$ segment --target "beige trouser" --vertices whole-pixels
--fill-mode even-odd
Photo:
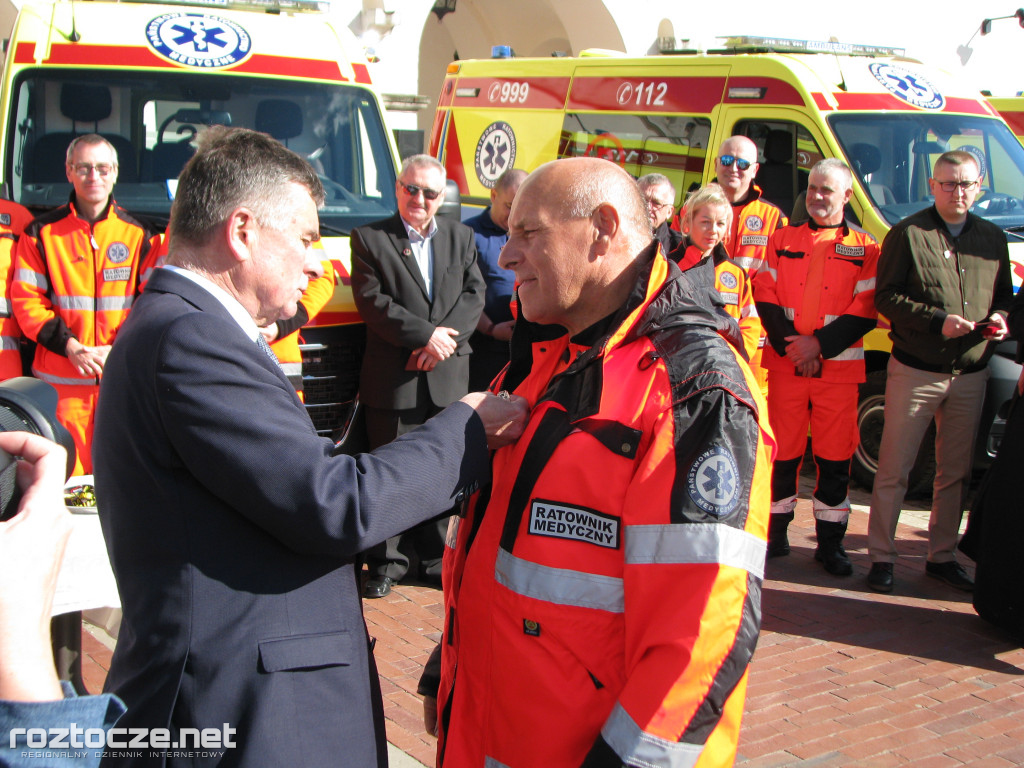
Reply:
[[[898,555],[895,545],[895,534],[908,483],[908,477],[917,455],[923,436],[934,416],[936,423],[936,473],[929,529],[929,561],[937,563],[953,561],[963,509],[964,500],[971,473],[975,442],[989,373],[987,369],[974,373],[957,375],[927,372],[906,366],[891,357],[888,366],[885,407],[885,421],[871,503],[868,540],[871,562],[895,562]]]

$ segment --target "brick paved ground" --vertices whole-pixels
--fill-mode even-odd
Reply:
[[[769,561],[763,595],[763,631],[752,666],[737,766],[753,768],[857,766],[863,768],[909,765],[922,768],[969,765],[980,768],[1024,765],[1024,650],[975,615],[968,596],[923,575],[927,536],[919,527],[901,524],[898,536],[902,558],[896,569],[896,592],[882,596],[867,589],[866,514],[861,505],[852,517],[847,543],[857,573],[846,579],[831,577],[813,559],[813,525],[808,504],[801,501],[791,530],[792,555]],[[412,758],[402,764],[434,766],[433,739],[422,732],[420,699],[414,692],[420,669],[442,628],[440,592],[426,586],[400,585],[386,598],[365,602],[365,615],[371,634],[377,637],[376,656],[381,675],[390,742]],[[83,675],[90,690],[98,690],[109,662],[109,649],[85,633]]]

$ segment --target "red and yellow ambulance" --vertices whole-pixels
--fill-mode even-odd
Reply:
[[[989,102],[1006,122],[1015,135],[1024,143],[1024,92],[1020,92],[1014,97],[988,97]]]
[[[390,215],[396,208],[395,191],[397,152],[378,97],[372,86],[364,52],[346,27],[324,12],[326,4],[307,0],[217,0],[165,4],[107,1],[25,0],[11,32],[0,92],[0,182],[4,195],[38,212],[66,203],[71,188],[64,171],[66,149],[73,136],[95,132],[104,135],[118,151],[119,175],[114,194],[119,204],[160,229],[166,225],[178,173],[194,151],[197,132],[212,124],[250,127],[271,134],[310,161],[321,176],[328,196],[320,215],[325,257],[333,260],[337,279],[333,300],[305,331],[304,370],[307,404],[318,429],[328,434],[343,422],[356,388],[365,331],[354,305],[349,284],[348,232],[355,226]]]
[[[715,179],[714,156],[722,141],[733,134],[749,136],[759,147],[758,183],[767,198],[790,215],[806,187],[809,168],[821,157],[842,157],[854,171],[855,183],[848,215],[881,241],[891,225],[931,203],[928,181],[935,159],[946,150],[965,149],[975,155],[986,179],[974,211],[1006,230],[1017,285],[1024,274],[1024,150],[997,111],[975,90],[949,74],[905,57],[901,50],[827,42],[741,37],[726,39],[720,50],[639,57],[589,51],[575,58],[459,60],[448,66],[430,136],[430,149],[459,184],[465,203],[485,205],[495,180],[508,168],[531,169],[559,157],[598,156],[619,164],[635,176],[657,171],[671,178],[678,191],[677,206],[689,190]],[[866,341],[870,377],[861,402],[862,441],[855,464],[856,475],[869,482],[873,474],[884,397],[884,373],[890,347],[884,322]],[[1020,368],[1012,362],[1013,344],[1007,344],[995,360],[980,446],[983,457],[992,455],[1002,427],[997,411],[1009,399]]]

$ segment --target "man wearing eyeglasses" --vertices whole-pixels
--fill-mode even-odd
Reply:
[[[935,204],[895,224],[883,242],[879,262],[875,300],[877,308],[891,322],[892,353],[888,364],[883,434],[871,503],[868,544],[872,567],[867,579],[869,587],[880,592],[893,591],[893,567],[897,557],[895,534],[910,471],[925,432],[934,417],[936,424],[936,471],[930,522],[926,573],[958,589],[971,592],[974,583],[954,557],[988,374],[987,364],[996,343],[1008,334],[1005,318],[1013,298],[1006,237],[1000,228],[969,212],[980,191],[981,173],[975,157],[967,151],[950,151],[937,158],[929,184]]]
[[[682,232],[671,228],[669,223],[674,211],[674,205],[676,197],[676,191],[669,178],[659,173],[651,173],[639,178],[637,182],[641,192],[647,202],[648,212],[654,232],[655,238],[659,241],[666,256],[680,246],[682,242]]]
[[[57,416],[74,438],[77,454],[74,474],[92,474],[91,449],[95,407],[104,366],[113,340],[129,312],[152,248],[152,232],[118,205],[111,194],[119,172],[116,149],[97,133],[74,138],[66,153],[66,176],[74,188],[68,203],[33,220],[18,243],[11,293],[12,307],[24,335],[36,343],[32,375],[55,386],[58,394]]]
[[[367,327],[367,344],[360,377],[360,401],[366,409],[367,432],[371,449],[384,445],[422,423],[468,392],[470,338],[484,306],[485,285],[479,271],[474,236],[470,227],[435,216],[444,199],[445,167],[429,155],[415,155],[404,160],[396,187],[398,212],[389,218],[353,229],[351,240],[354,301]],[[370,575],[363,592],[366,598],[384,597],[407,573],[413,553],[420,559],[420,577],[439,585],[447,518],[441,518],[396,536],[365,553]]]
[[[731,231],[726,247],[731,258],[748,272],[749,279],[753,281],[764,262],[769,239],[774,232],[788,223],[786,216],[777,206],[762,197],[762,190],[753,182],[759,167],[757,145],[745,136],[737,135],[726,139],[721,145],[715,161],[716,177],[733,209]],[[767,371],[760,365],[766,337],[762,335],[757,351],[750,361],[750,366],[756,377],[763,393],[767,395]]]

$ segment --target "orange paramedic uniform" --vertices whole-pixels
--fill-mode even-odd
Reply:
[[[858,384],[865,380],[863,336],[876,326],[875,285],[879,245],[871,235],[846,223],[833,227],[820,227],[811,221],[777,230],[770,240],[765,267],[754,282],[755,299],[769,342],[762,360],[769,373],[769,414],[779,447],[773,481],[773,512],[789,514],[795,506],[799,466],[805,451],[809,426],[819,477],[814,495],[814,514],[817,519],[843,523],[848,517],[849,462],[859,440],[856,420]],[[786,355],[786,336],[814,334],[821,346],[821,371],[817,377],[801,377]]]
[[[53,385],[58,393],[57,418],[73,436],[78,454],[74,474],[92,474],[91,445],[95,404],[99,386],[98,378],[82,376],[65,355],[65,347],[71,337],[88,346],[111,345],[132,305],[151,246],[151,232],[111,199],[104,214],[93,225],[78,216],[73,193],[69,203],[34,219],[17,245],[15,278],[12,285],[13,308],[24,335],[37,343],[32,372],[36,377]]]
[[[762,197],[762,191],[756,184],[752,184],[747,197],[732,205],[732,222],[729,241],[726,245],[731,258],[745,270],[752,283],[764,262],[769,239],[776,230],[787,225],[788,221],[782,210]],[[757,377],[763,393],[767,393],[767,372],[762,363],[763,348],[767,342],[762,334],[757,351],[751,358],[751,367]]]
[[[630,300],[612,316],[570,339],[561,328],[517,321],[510,364],[494,385],[528,398],[533,410],[524,436],[493,454],[493,483],[474,495],[463,518],[454,517],[445,555],[444,594],[446,606],[440,689],[438,763],[442,768],[568,766],[674,765],[731,766],[735,755],[749,662],[758,634],[769,498],[770,442],[761,395],[739,354],[717,334],[710,306],[695,303],[689,277],[652,248]]]
[[[14,274],[14,253],[17,242],[26,227],[32,220],[33,216],[25,207],[11,201],[0,200],[0,271],[4,276],[5,291],[0,310],[0,381],[23,375],[20,347],[22,334],[11,307],[11,286]]]
[[[723,310],[737,321],[741,331],[743,347],[747,360],[752,360],[760,348],[763,331],[753,296],[752,281],[742,267],[730,259],[724,246],[719,242],[712,251],[712,261],[715,273],[715,285]],[[696,246],[688,245],[678,263],[684,271],[696,265],[704,255]],[[678,250],[673,252],[672,259],[680,252]]]

